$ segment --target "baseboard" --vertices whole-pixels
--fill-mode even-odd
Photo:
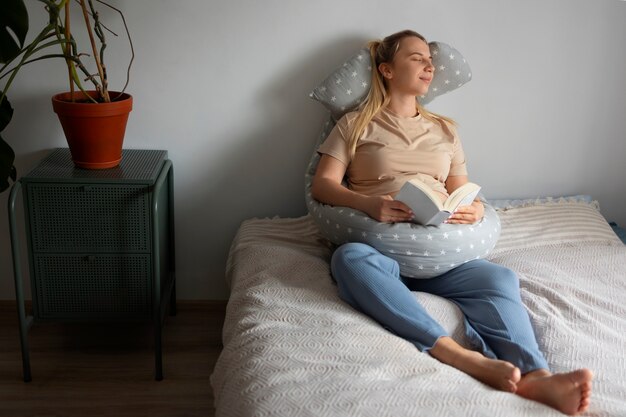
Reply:
[[[17,315],[17,304],[15,300],[0,300],[0,312],[16,312]],[[25,306],[27,311],[30,311],[31,309],[32,304],[31,300],[25,300]]]
[[[225,312],[228,300],[177,300],[176,305],[178,311],[194,311],[201,310],[213,312]],[[0,312],[4,313],[7,312],[17,312],[17,304],[15,300],[0,300]],[[25,300],[25,308],[30,312],[32,304],[31,300]]]

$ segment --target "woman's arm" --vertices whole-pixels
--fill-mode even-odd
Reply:
[[[457,210],[445,221],[448,223],[473,224],[482,219],[484,214],[484,207],[482,203],[479,199],[475,199],[471,205],[458,207]],[[445,186],[449,194],[461,186],[468,182],[468,177],[465,175],[458,175],[456,176],[449,176],[446,181]]]
[[[364,212],[374,219],[383,222],[402,222],[410,220],[412,216],[410,208],[403,203],[395,200],[390,195],[382,196],[367,196],[348,189],[341,184],[347,168],[341,161],[328,155],[322,155],[315,174],[312,185],[312,197],[321,202],[334,206],[341,206],[350,207]]]

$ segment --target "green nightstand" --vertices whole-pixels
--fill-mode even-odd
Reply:
[[[161,330],[168,303],[170,315],[176,314],[175,280],[173,167],[164,150],[124,150],[121,164],[115,168],[100,170],[86,170],[74,167],[69,149],[56,149],[28,174],[15,183],[9,196],[9,217],[23,362],[24,381],[31,381],[31,375],[27,334],[34,321],[66,321],[70,322],[93,321],[149,321],[153,322],[155,341],[155,380],[163,379]],[[24,205],[33,312],[33,316],[27,316],[25,311],[18,237],[15,213],[15,202],[21,187]]]

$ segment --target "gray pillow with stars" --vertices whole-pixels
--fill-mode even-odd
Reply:
[[[501,226],[499,218],[494,208],[483,199],[485,210],[483,219],[474,225],[452,224],[442,224],[438,226],[424,226],[408,222],[398,223],[384,223],[376,221],[363,212],[347,207],[335,207],[321,203],[313,198],[311,192],[312,180],[315,174],[320,157],[317,151],[318,146],[324,141],[334,126],[332,115],[324,126],[318,138],[305,175],[305,200],[309,212],[321,235],[336,245],[351,242],[360,242],[370,245],[383,254],[397,261],[402,276],[419,279],[431,278],[442,274],[465,262],[486,257],[494,248],[500,235]]]
[[[399,263],[401,274],[406,277],[419,278],[430,278],[440,275],[465,262],[486,257],[495,246],[500,234],[500,223],[496,210],[485,201],[485,214],[481,221],[473,225],[443,224],[439,226],[423,226],[408,222],[391,224],[378,222],[362,212],[348,207],[335,207],[321,203],[311,197],[311,185],[320,157],[316,150],[331,131],[335,121],[356,108],[366,97],[369,91],[372,67],[368,49],[362,49],[332,73],[310,93],[310,97],[320,102],[332,113],[318,138],[305,177],[305,199],[309,213],[323,236],[337,245],[349,242],[366,243]],[[435,72],[428,94],[417,98],[424,105],[436,97],[457,88],[471,80],[471,71],[468,63],[457,50],[442,42],[430,42],[430,46]]]
[[[366,97],[370,89],[372,65],[368,48],[363,48],[336,69],[308,95],[318,101],[331,111],[333,117],[336,121],[346,113],[357,108]],[[421,104],[427,104],[436,97],[460,87],[470,81],[472,77],[470,66],[460,52],[446,43],[433,41],[429,45],[435,70],[433,79],[427,94],[418,98]]]

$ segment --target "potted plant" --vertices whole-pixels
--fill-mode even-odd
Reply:
[[[0,91],[0,132],[10,123],[13,111],[6,94],[20,69],[25,65],[39,60],[61,58],[68,69],[69,92],[57,94],[52,98],[53,108],[59,117],[75,164],[82,168],[110,168],[120,163],[123,139],[128,114],[132,108],[132,96],[124,92],[129,80],[120,92],[110,91],[108,86],[107,69],[104,60],[104,51],[107,45],[105,34],[109,31],[101,22],[93,0],[75,0],[85,25],[89,40],[89,52],[80,50],[71,31],[70,10],[71,0],[39,0],[48,16],[48,23],[29,44],[25,44],[29,20],[24,0],[3,0],[3,9],[0,22],[0,79],[4,82]],[[0,136],[0,192],[9,187],[9,179],[16,181],[17,174],[14,165],[14,151]],[[132,55],[128,69],[127,76],[134,57],[134,52],[125,20],[120,10],[100,0],[94,0],[99,4],[110,8],[119,13],[128,36]],[[96,70],[93,74],[85,60],[86,56],[91,59]],[[86,89],[82,82],[89,82],[93,87]],[[53,47],[61,49],[50,53],[46,53]]]

